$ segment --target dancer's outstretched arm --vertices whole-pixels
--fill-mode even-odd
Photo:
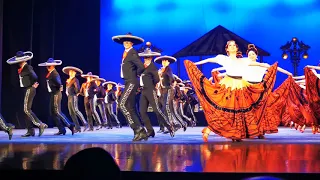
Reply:
[[[315,66],[307,65],[306,67],[311,69],[320,70],[320,66]]]
[[[211,72],[213,72],[225,70],[225,68],[224,67],[221,67],[213,69],[212,70]]]
[[[251,66],[258,66],[268,68],[271,66],[269,64],[265,63],[252,62],[248,65]],[[278,67],[277,69],[278,71],[288,75],[291,76],[292,76],[292,72],[291,74],[289,71],[282,69],[284,68]]]
[[[218,63],[218,61],[220,58],[224,58],[226,56],[222,55],[217,55],[217,56],[212,58],[208,58],[206,59],[195,63],[195,65],[201,65],[207,63]]]

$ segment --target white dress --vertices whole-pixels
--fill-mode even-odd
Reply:
[[[249,82],[256,83],[258,83],[262,81],[267,69],[268,68],[257,66],[247,66],[244,70],[243,79]]]

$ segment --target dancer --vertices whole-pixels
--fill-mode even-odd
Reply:
[[[178,76],[174,75],[174,78],[175,80],[173,84],[173,102],[172,100],[173,106],[173,112],[175,119],[174,117],[174,122],[176,130],[183,128],[184,131],[186,131],[187,127],[187,123],[185,122],[181,116],[181,113],[179,111],[180,107],[180,103],[181,93],[180,86],[182,81]]]
[[[96,90],[96,95],[97,99],[96,102],[100,112],[101,118],[102,116],[102,120],[98,129],[100,129],[107,125],[107,118],[105,108],[105,102],[104,102],[106,95],[104,87],[102,85],[106,80],[102,78],[97,78],[96,77],[95,82],[97,86]]]
[[[93,116],[97,116],[96,112],[95,114],[94,100],[94,96],[96,93],[95,89],[97,89],[97,87],[94,81],[99,76],[94,75],[90,72],[86,73],[88,74],[83,74],[80,76],[87,79],[87,81],[86,82],[82,84],[80,91],[78,94],[84,96],[84,104],[87,118],[89,126],[89,130],[87,131],[92,131],[94,130],[93,123]],[[99,118],[94,118],[97,119]],[[98,124],[99,126],[99,121]]]
[[[77,94],[78,94],[80,90],[80,86],[79,81],[76,76],[76,75],[80,75],[84,72],[80,69],[72,66],[67,66],[62,69],[63,73],[64,73],[70,76],[69,77],[66,82],[66,94],[68,98],[68,107],[69,113],[75,125],[75,133],[81,132],[81,128],[79,124],[78,119],[79,118],[82,123],[85,127],[83,131],[85,131],[88,129],[88,125],[82,113],[79,111],[78,106],[78,98]]]
[[[13,135],[12,129],[13,131],[14,127],[15,126],[9,126],[11,125],[7,124],[2,115],[0,113],[0,129],[1,129],[7,133],[9,138],[9,140],[11,140]]]
[[[35,132],[33,128],[33,124],[39,128],[39,136],[41,136],[46,128],[48,127],[45,123],[41,122],[38,118],[33,112],[31,108],[32,108],[33,100],[36,94],[36,89],[39,85],[38,81],[38,77],[34,71],[32,66],[27,64],[27,61],[33,58],[33,53],[29,51],[25,52],[21,51],[18,51],[15,56],[7,60],[7,63],[11,65],[16,64],[18,64],[19,69],[18,70],[19,77],[20,81],[20,87],[24,89],[24,112],[26,116],[27,133],[23,135],[22,136],[22,137],[26,137],[35,136]]]
[[[219,55],[214,58],[207,59],[194,64],[186,59],[185,63],[186,69],[189,77],[194,87],[205,114],[206,119],[209,125],[208,128],[212,131],[221,136],[231,139],[240,143],[241,139],[257,137],[260,133],[256,116],[256,111],[264,107],[263,104],[268,96],[267,91],[273,88],[276,74],[277,64],[274,65],[269,68],[263,82],[258,84],[251,84],[244,80],[242,77],[244,73],[243,70],[250,65],[260,65],[259,63],[253,62],[246,58],[237,58],[238,45],[233,41],[228,41],[225,48],[228,55],[229,56]],[[195,65],[203,64],[208,62],[217,63],[223,66],[226,70],[226,74],[220,82],[212,84],[207,78],[206,79]],[[208,134],[205,130],[203,131],[205,142]]]
[[[114,118],[117,124],[116,128],[122,128],[122,126],[118,119],[118,118],[114,113],[113,108],[113,104],[116,102],[117,98],[114,90],[112,89],[115,87],[117,87],[117,85],[116,83],[111,81],[106,81],[108,82],[103,83],[103,86],[107,89],[105,90],[106,92],[105,100],[106,106],[105,111],[108,113],[110,118],[108,120],[108,124],[107,122],[108,129],[112,129],[112,123],[111,118]]]
[[[115,97],[116,95],[116,115],[119,119],[120,104],[119,104],[121,96],[123,91],[120,89],[124,89],[125,86],[119,83],[116,85]]]
[[[161,56],[154,59],[154,62],[162,65],[162,69],[161,67],[159,74],[160,80],[160,90],[161,94],[160,99],[162,109],[168,119],[170,123],[170,124],[175,126],[175,119],[173,103],[174,93],[173,85],[175,81],[174,76],[171,69],[169,65],[175,62],[176,62],[176,58],[169,56]],[[164,126],[165,125],[160,122],[160,129],[157,133],[168,133],[169,131],[170,130],[165,130]]]
[[[66,130],[64,126],[62,124],[60,120],[62,120],[65,125],[69,128],[72,134],[73,135],[75,131],[74,126],[75,128],[75,125],[69,121],[67,117],[61,112],[61,103],[62,95],[61,91],[63,91],[63,86],[61,82],[60,76],[55,67],[62,64],[62,60],[55,60],[52,58],[48,58],[47,62],[41,63],[37,66],[46,67],[48,71],[48,74],[46,75],[47,87],[48,91],[50,94],[50,114],[54,120],[57,127],[58,127],[59,131],[53,135],[64,135],[66,134]]]
[[[148,136],[145,129],[141,125],[140,120],[136,112],[136,107],[135,109],[136,102],[135,98],[137,90],[139,86],[139,82],[136,78],[141,75],[144,70],[144,66],[139,57],[137,51],[132,46],[143,43],[144,41],[141,37],[133,36],[130,32],[126,35],[121,35],[112,37],[112,40],[118,43],[123,45],[125,49],[122,59],[121,70],[121,76],[125,81],[125,88],[120,100],[120,108],[123,114],[130,125],[134,132],[134,136],[133,141],[147,140]]]
[[[172,137],[174,136],[174,130],[167,118],[162,111],[159,106],[159,101],[157,95],[156,89],[155,88],[157,83],[160,81],[157,68],[153,62],[152,61],[153,57],[156,57],[161,55],[162,54],[156,52],[152,52],[150,48],[146,48],[143,53],[139,53],[139,56],[144,58],[144,64],[145,70],[141,76],[140,79],[140,85],[142,88],[140,99],[140,114],[146,128],[148,137],[154,137],[155,133],[150,121],[149,117],[147,113],[148,108],[149,104],[152,107],[153,111],[156,115],[158,122],[160,122],[167,128],[169,132]]]

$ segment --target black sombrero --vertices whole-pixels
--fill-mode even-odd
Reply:
[[[130,33],[125,34],[127,35],[121,35],[113,36],[112,39],[114,42],[121,44],[123,44],[124,41],[129,41],[133,43],[133,45],[137,45],[143,43],[144,41],[144,39],[140,37],[136,36],[134,36]]]
[[[62,61],[60,60],[56,60],[52,58],[50,58],[46,61],[48,62],[41,63],[37,65],[39,66],[43,66],[41,67],[46,66],[57,66],[62,64]]]
[[[177,59],[171,56],[162,56],[155,58],[154,62],[160,64],[161,64],[163,60],[168,60],[170,63],[171,64],[177,61]]]
[[[33,53],[30,51],[22,52],[24,51],[19,51],[15,54],[17,55],[13,57],[8,59],[6,62],[11,65],[13,64],[17,64],[18,63],[27,61],[33,58]]]
[[[182,83],[182,81],[178,76],[174,74],[173,77],[174,75],[174,80],[178,83]]]
[[[107,81],[103,78],[97,77],[99,78],[95,78],[96,81],[105,82]]]
[[[144,51],[144,52],[137,54],[141,57],[152,57],[161,56],[161,53],[155,52],[153,52],[150,48],[146,48]]]

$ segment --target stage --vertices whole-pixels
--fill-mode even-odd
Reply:
[[[201,133],[202,127],[188,128],[186,132],[179,130],[173,139],[169,135],[157,134],[155,138],[151,138],[147,141],[133,142],[131,140],[133,136],[132,130],[127,127],[119,129],[115,128],[110,130],[106,129],[89,132],[79,133],[72,136],[68,129],[66,136],[53,136],[57,129],[53,128],[47,129],[41,137],[24,138],[20,137],[27,130],[14,130],[14,136],[10,142],[4,132],[0,132],[0,168],[35,169],[62,169],[64,164],[70,156],[83,149],[91,147],[101,147],[110,152],[123,171],[181,172],[274,172],[307,173],[320,173],[320,134],[312,134],[310,127],[303,133],[289,128],[279,127],[279,134],[266,135],[266,139],[247,139],[242,142],[237,143],[214,134],[209,135],[209,143],[203,143]],[[156,132],[160,127],[155,127]]]

